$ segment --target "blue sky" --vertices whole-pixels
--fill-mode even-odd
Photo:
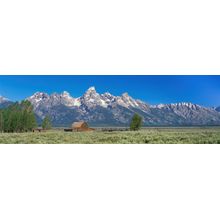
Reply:
[[[124,92],[128,92],[132,97],[137,98],[152,104],[166,103],[183,102],[191,102],[206,106],[220,106],[220,76],[208,76],[210,75],[200,76],[197,75],[193,76],[167,75],[163,76],[153,75],[155,76],[147,75],[146,76],[140,75],[122,75],[83,75],[79,76],[75,75],[70,76],[60,75],[49,76],[41,75],[32,75],[28,76],[19,75],[15,76],[11,75],[6,76],[2,75],[0,77],[0,94],[12,100],[21,100],[31,95],[37,91],[40,91],[49,93],[67,91],[74,97],[80,96],[90,87],[95,85],[97,92],[102,93],[107,91],[115,95],[120,95]]]

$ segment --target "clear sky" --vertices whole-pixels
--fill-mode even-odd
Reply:
[[[38,91],[49,93],[67,91],[74,97],[81,96],[90,86],[95,86],[98,93],[109,92],[114,95],[120,95],[124,92],[128,92],[132,97],[140,99],[151,104],[185,102],[191,102],[206,106],[220,106],[220,76],[201,76],[195,75],[195,76],[179,75],[175,76],[171,75],[162,76],[154,75],[155,76],[147,75],[146,76],[140,75],[126,75],[86,75],[77,76],[75,75],[71,76],[59,75],[50,76],[40,75],[32,76],[34,75],[27,76],[15,75],[17,76],[9,75],[8,76],[0,75],[0,95],[4,96],[12,100],[21,100],[29,96]]]

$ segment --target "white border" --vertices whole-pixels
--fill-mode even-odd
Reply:
[[[219,170],[220,164],[219,155],[220,151],[218,146],[203,145],[105,145],[6,145],[0,147],[0,193],[1,219],[21,219],[25,220],[34,219],[46,220],[51,219],[114,219],[118,220],[125,219],[167,219],[171,220],[182,219],[210,219],[217,220],[220,216],[219,210],[220,184]]]
[[[204,1],[194,0],[179,1],[169,0],[165,1],[161,0],[152,1],[146,0],[127,1],[123,0],[102,1],[98,0],[84,0],[80,1],[70,0],[57,1],[47,0],[40,0],[36,2],[24,0],[11,0],[7,1],[1,1],[0,10],[0,74],[114,74],[214,74],[220,74],[220,35],[219,22],[220,18],[219,9],[219,1],[215,0]]]

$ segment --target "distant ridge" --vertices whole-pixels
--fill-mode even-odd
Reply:
[[[6,98],[0,95],[0,108],[4,108],[7,107],[13,103],[13,102]]]

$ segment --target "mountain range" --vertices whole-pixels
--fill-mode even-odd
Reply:
[[[47,114],[50,117],[54,126],[70,126],[73,121],[80,121],[82,120],[87,122],[93,126],[128,126],[134,113],[137,113],[142,116],[144,126],[197,126],[220,125],[220,107],[214,108],[210,108],[187,102],[168,104],[151,105],[140,100],[132,98],[128,93],[124,93],[120,96],[115,96],[107,92],[103,94],[97,93],[95,87],[90,87],[81,97],[75,98],[65,91],[62,94],[54,93],[50,95],[42,92],[38,92],[27,98],[32,104],[39,124]],[[0,96],[0,108],[4,108],[13,103],[13,102],[6,98]]]

